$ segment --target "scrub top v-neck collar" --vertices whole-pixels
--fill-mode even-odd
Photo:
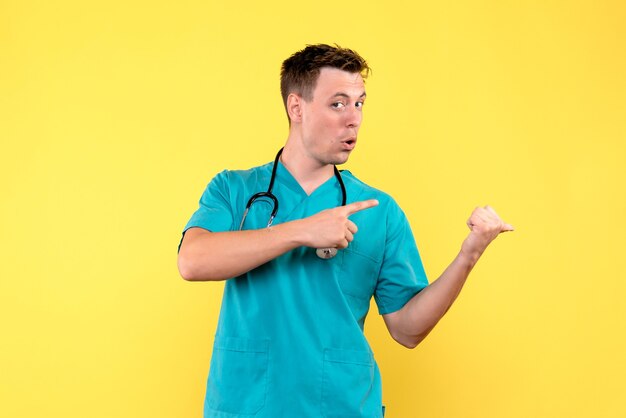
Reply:
[[[338,185],[338,180],[334,174],[327,180],[309,194],[305,191],[295,178],[284,165],[279,159],[278,163],[276,179],[286,186],[292,191],[296,193],[302,197],[302,201],[312,196],[313,196],[321,190],[327,188],[329,184],[334,185]],[[341,206],[341,196],[337,205],[337,206]]]

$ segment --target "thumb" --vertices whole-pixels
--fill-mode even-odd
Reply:
[[[513,230],[515,230],[513,226],[507,223],[504,223],[503,228],[502,226],[501,232],[515,231]]]

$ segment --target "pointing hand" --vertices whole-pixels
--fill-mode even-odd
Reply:
[[[346,248],[353,239],[358,230],[356,224],[348,219],[349,216],[360,211],[368,209],[378,205],[378,201],[373,199],[364,201],[355,202],[347,205],[325,210],[307,218],[301,220],[304,235],[303,242],[305,246],[316,248]]]

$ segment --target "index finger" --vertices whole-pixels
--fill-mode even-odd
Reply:
[[[371,200],[360,201],[351,203],[343,207],[346,211],[348,216],[360,211],[376,206],[380,203],[375,199],[369,199]]]

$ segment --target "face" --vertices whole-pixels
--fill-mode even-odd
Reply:
[[[356,144],[358,131],[362,120],[362,109],[365,98],[365,91],[364,82],[360,74],[327,67],[321,69],[311,101],[302,101],[301,106],[302,113],[301,128],[302,145],[307,156],[322,165],[345,163]]]

